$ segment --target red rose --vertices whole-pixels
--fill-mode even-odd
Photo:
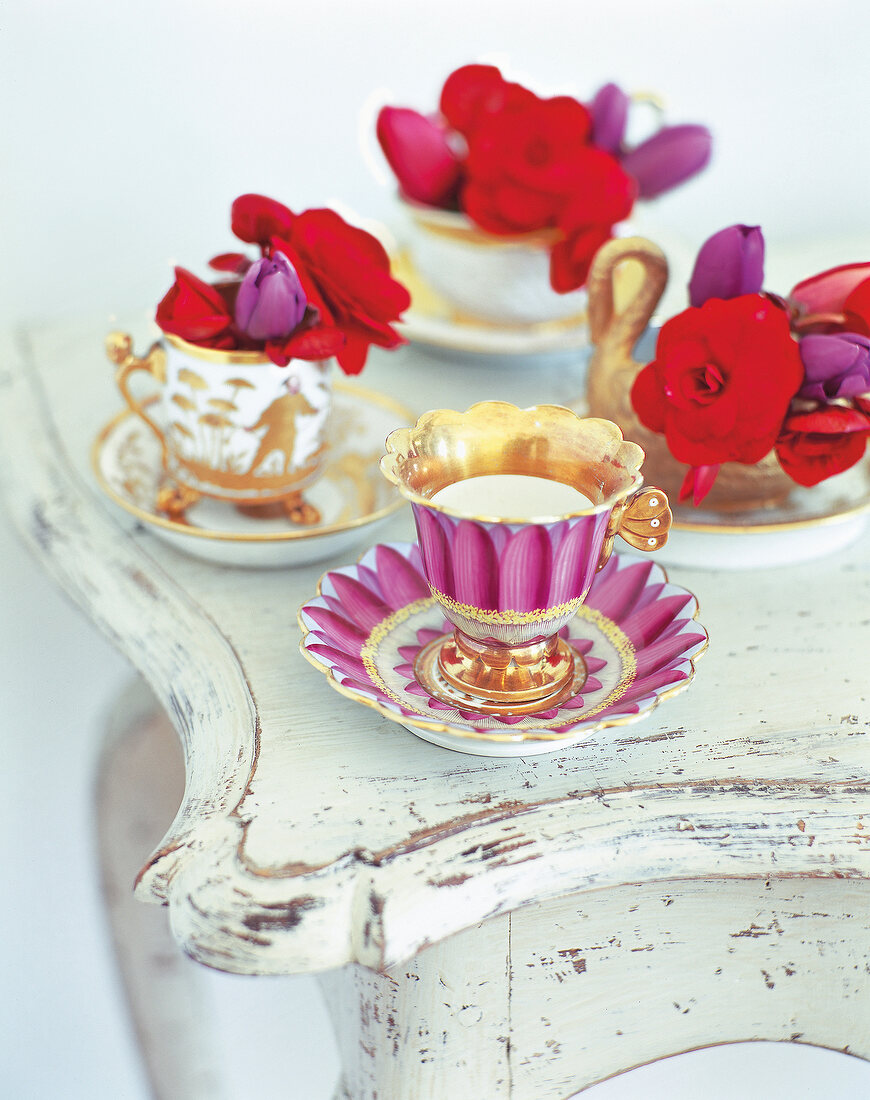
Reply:
[[[552,288],[558,293],[565,293],[577,289],[585,284],[592,261],[599,248],[611,238],[610,226],[594,226],[589,228],[574,231],[555,244],[550,253],[550,280]]]
[[[339,215],[329,209],[313,209],[296,216],[288,239],[275,238],[272,246],[281,250],[295,267],[310,304],[319,310],[322,326],[339,329],[345,340],[344,346],[336,353],[339,364],[347,374],[357,374],[363,369],[370,344],[392,349],[405,341],[390,325],[410,304],[410,295],[403,285],[391,277],[389,257],[381,244],[370,234],[345,222]]]
[[[534,93],[517,84],[505,80],[498,68],[490,65],[470,64],[455,70],[447,79],[443,87],[440,99],[440,112],[455,130],[468,137],[476,130],[481,121],[491,115],[514,109],[537,99]]]
[[[581,177],[591,129],[590,114],[580,103],[567,97],[544,100],[532,96],[524,105],[483,118],[469,139],[469,150],[466,164],[467,180],[462,193],[462,206],[471,219],[488,231],[502,234],[534,230],[558,224],[559,216]],[[598,220],[592,211],[586,224],[593,224]]]
[[[790,336],[788,314],[762,295],[752,294],[727,300],[711,299],[698,308],[689,308],[665,323],[657,339],[656,358],[639,373],[631,390],[632,405],[645,426],[666,436],[668,447],[676,459],[692,466],[707,466],[729,461],[751,464],[757,462],[773,448],[792,397],[803,383],[803,369],[797,342]]]
[[[265,247],[273,236],[287,236],[291,231],[295,216],[288,208],[279,202],[262,195],[250,193],[239,196],[233,201],[231,211],[231,226],[233,233],[243,241]]]
[[[189,342],[212,348],[234,348],[236,342],[231,330],[233,322],[232,311],[218,289],[204,282],[184,268],[176,267],[174,283],[158,305],[155,318],[158,325],[164,332],[175,335]]]
[[[845,329],[852,332],[856,332],[865,336],[870,336],[870,279],[866,279],[858,284],[846,297],[843,307]]]
[[[789,416],[783,426],[783,432],[776,446],[776,453],[782,467],[791,478],[803,486],[812,486],[851,467],[862,458],[870,431],[870,416],[855,408],[832,405],[808,412]]]

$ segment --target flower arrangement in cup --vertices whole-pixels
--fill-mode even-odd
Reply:
[[[161,330],[200,347],[224,350],[260,351],[277,366],[286,366],[291,359],[322,360],[334,357],[345,374],[356,375],[364,368],[370,344],[393,349],[405,341],[391,325],[411,302],[407,290],[391,276],[389,257],[380,242],[368,232],[351,225],[331,209],[310,209],[296,215],[281,203],[261,195],[243,194],[232,203],[231,230],[242,242],[259,247],[259,259],[237,252],[216,255],[208,264],[224,277],[210,285],[180,266],[175,268],[175,282],[157,307],[156,321]]]
[[[700,249],[689,284],[689,307],[666,322],[658,334],[655,358],[638,373],[631,390],[631,403],[642,425],[664,437],[672,457],[689,466],[679,496],[699,505],[712,488],[723,464],[754,464],[774,456],[789,481],[809,488],[853,466],[863,458],[870,429],[870,262],[840,266],[801,281],[784,297],[764,290],[764,239],[760,228],[735,224],[713,235]]]
[[[703,125],[668,126],[634,147],[628,146],[625,133],[632,99],[615,84],[606,84],[587,105],[565,94],[545,99],[521,84],[506,79],[495,65],[467,64],[450,74],[441,91],[438,113],[429,116],[408,108],[386,106],[378,113],[377,138],[398,181],[401,196],[422,207],[464,214],[478,231],[514,242],[538,233],[548,256],[549,284],[558,295],[583,287],[595,251],[613,235],[613,226],[629,217],[636,199],[651,199],[687,180],[709,163],[712,136]]]
[[[333,359],[347,375],[361,372],[372,344],[391,349],[405,342],[392,325],[411,300],[406,288],[391,276],[388,254],[374,237],[326,208],[295,213],[278,201],[248,193],[232,203],[231,229],[244,243],[258,247],[257,258],[241,252],[223,253],[209,262],[218,275],[212,284],[177,266],[174,283],[158,305],[155,318],[165,337],[142,358],[134,356],[130,336],[116,332],[107,337],[107,353],[117,368],[116,381],[128,405],[158,437],[167,482],[158,496],[157,509],[179,519],[203,494],[266,514],[266,506],[280,508],[294,524],[313,525],[321,515],[301,494],[320,476],[327,452],[331,390],[328,377]],[[135,371],[147,371],[159,385],[157,418],[129,389],[129,376]]]

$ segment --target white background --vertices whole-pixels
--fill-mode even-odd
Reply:
[[[670,121],[703,121],[715,131],[715,162],[702,178],[656,204],[643,219],[695,248],[709,233],[733,221],[762,224],[771,254],[808,240],[828,242],[832,263],[870,257],[849,252],[849,239],[870,234],[867,196],[870,177],[870,10],[862,2],[648,0],[628,2],[339,0],[247,0],[153,0],[139,4],[89,0],[6,0],[0,11],[0,116],[3,120],[0,189],[0,307],[4,324],[93,316],[96,350],[112,314],[150,311],[170,283],[172,262],[200,269],[206,257],[229,248],[228,204],[242,190],[270,193],[296,209],[339,201],[363,216],[390,219],[390,189],[371,172],[373,142],[363,119],[383,100],[429,109],[447,72],[470,59],[495,58],[542,90],[568,90],[586,98],[606,79],[665,95]],[[6,809],[0,940],[0,1096],[144,1100],[145,1088],[123,1017],[99,908],[92,843],[91,794],[100,723],[127,673],[123,661],[54,590],[0,519],[0,697]],[[258,981],[207,976],[222,1035],[231,1097],[328,1098],[336,1053],[310,979]],[[601,1086],[589,1098],[857,1098],[870,1095],[870,1068],[850,1058],[801,1048],[755,1045],[694,1054]],[[785,272],[781,292],[810,271]]]

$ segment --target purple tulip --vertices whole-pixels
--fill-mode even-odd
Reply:
[[[275,250],[270,257],[263,257],[250,267],[239,288],[235,308],[235,320],[240,329],[253,339],[260,341],[276,340],[288,336],[300,323],[305,313],[307,300],[295,269],[283,253]]]
[[[592,143],[607,152],[615,155],[619,153],[626,127],[630,97],[612,82],[601,87],[595,95],[589,107],[592,118]]]
[[[737,224],[719,231],[708,239],[699,251],[689,284],[690,306],[699,307],[710,298],[731,299],[745,294],[760,293],[763,284],[764,240],[760,227]]]
[[[647,199],[653,198],[685,181],[705,167],[710,160],[712,145],[712,136],[706,127],[694,124],[684,124],[661,129],[621,158],[622,168],[637,180],[640,198]]]
[[[870,392],[870,338],[855,333],[841,332],[829,334],[813,334],[805,336],[800,340],[800,351],[805,371],[805,380],[798,396],[812,400],[827,401],[839,398],[850,398]]]

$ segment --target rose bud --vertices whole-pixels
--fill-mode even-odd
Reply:
[[[447,131],[443,125],[411,109],[384,107],[379,114],[377,122],[377,137],[385,156],[397,179],[404,195],[413,200],[432,206],[449,206],[455,198],[461,175],[460,163],[449,143]]]
[[[624,169],[637,180],[640,198],[651,199],[682,183],[705,167],[710,159],[712,147],[712,136],[706,127],[692,123],[664,128],[623,156],[621,162]]]
[[[699,251],[689,284],[690,305],[697,308],[711,298],[728,299],[761,292],[763,283],[764,241],[760,226],[734,225],[717,232],[704,243]]]
[[[625,133],[630,97],[612,82],[601,87],[595,95],[589,107],[593,123],[592,140],[594,145],[609,153],[618,154]]]
[[[856,333],[808,334],[800,340],[800,351],[805,373],[805,381],[797,396],[822,402],[837,399],[847,399],[870,392],[870,338]]]
[[[284,254],[275,250],[270,257],[264,257],[251,266],[239,287],[235,308],[235,319],[238,327],[254,340],[275,340],[289,335],[300,323],[305,313],[307,301],[296,271]]]

